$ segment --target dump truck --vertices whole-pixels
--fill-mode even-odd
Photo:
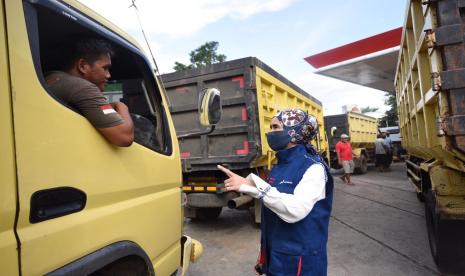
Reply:
[[[271,166],[275,161],[275,155],[267,143],[265,133],[269,131],[271,118],[279,111],[288,108],[301,108],[317,118],[319,124],[323,124],[322,103],[316,99],[254,56],[220,63],[195,69],[185,70],[162,75],[162,79],[170,102],[170,107],[181,150],[183,177],[183,190],[187,195],[187,203],[185,207],[185,216],[189,218],[213,219],[219,216],[224,206],[241,209],[247,209],[255,204],[252,197],[234,192],[225,192],[222,184],[225,178],[224,174],[217,170],[217,165],[221,164],[243,176],[254,173],[265,179]],[[214,130],[205,130],[212,132],[199,137],[188,137],[186,133],[204,130],[195,120],[196,106],[199,91],[212,86],[221,89],[222,111],[222,118]],[[326,154],[328,146],[324,133],[324,128],[320,126],[318,138],[312,142],[322,154]],[[258,223],[260,219],[260,208],[254,208],[255,219]]]
[[[177,139],[162,86],[153,72],[151,64],[136,41],[108,21],[77,1],[17,0],[0,0],[0,132],[2,136],[0,144],[0,275],[175,275],[181,266],[184,274],[190,260],[195,260],[201,252],[201,245],[183,234],[182,195],[181,191],[182,171]],[[133,118],[135,129],[135,142],[129,147],[122,148],[111,145],[86,118],[51,93],[44,76],[48,71],[60,69],[67,57],[60,55],[59,48],[71,37],[79,34],[104,39],[111,43],[116,53],[112,60],[112,81],[120,83],[124,89],[118,99],[126,103]],[[212,89],[202,94],[201,117],[208,120],[210,114],[205,114],[205,110],[219,110],[205,104],[219,102],[214,99],[218,92]]]
[[[378,129],[377,119],[360,113],[352,112],[348,112],[344,114],[324,116],[324,121],[325,131],[328,138],[329,146],[329,158],[330,166],[335,169],[340,169],[341,167],[338,163],[338,159],[335,147],[340,140],[341,134],[349,134],[355,168],[354,172],[360,174],[366,173],[367,169],[367,163],[374,161],[374,143],[377,137]]]
[[[408,178],[417,192],[418,198],[425,202],[426,225],[432,255],[439,269],[444,273],[465,274],[465,63],[464,27],[465,17],[465,1],[453,0],[431,1],[412,0],[407,3],[406,13],[395,79],[396,95],[402,144],[409,154],[406,164]]]

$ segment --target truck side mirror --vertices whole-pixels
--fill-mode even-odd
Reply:
[[[199,118],[201,125],[206,126],[216,125],[220,121],[222,113],[222,108],[221,101],[220,90],[213,88],[207,88],[202,90],[199,96]]]
[[[337,129],[337,127],[333,126],[332,128],[331,126],[330,132],[331,136],[334,136],[334,134]]]

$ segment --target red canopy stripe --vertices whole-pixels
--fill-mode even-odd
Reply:
[[[394,47],[399,46],[402,34],[402,27],[401,27],[379,34],[345,45],[305,58],[306,61],[314,67],[318,69],[330,65],[362,56],[380,51]]]

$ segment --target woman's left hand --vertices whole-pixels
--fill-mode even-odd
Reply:
[[[243,185],[255,186],[253,182],[252,181],[238,175],[220,165],[216,167],[226,174],[229,178],[224,181],[226,191],[238,191],[241,185],[245,184]]]

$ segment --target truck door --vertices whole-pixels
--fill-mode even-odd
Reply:
[[[14,232],[14,228],[16,209],[16,186],[15,163],[13,136],[12,114],[11,105],[11,93],[10,84],[6,41],[7,41],[5,26],[4,7],[3,1],[0,1],[0,92],[0,131],[1,135],[0,142],[0,257],[0,275],[18,275],[18,259],[17,244]]]
[[[5,1],[12,94],[19,207],[17,231],[20,242],[21,272],[25,275],[43,275],[61,268],[81,258],[91,256],[97,252],[105,253],[117,243],[128,241],[140,248],[163,276],[175,271],[180,262],[181,216],[180,188],[181,172],[176,140],[169,135],[174,132],[169,116],[163,111],[168,109],[147,60],[141,51],[115,30],[104,20],[74,1],[65,4],[61,1]],[[83,116],[56,99],[49,92],[43,75],[63,59],[56,58],[56,46],[65,41],[68,35],[82,33],[111,41],[116,53],[112,61],[112,80],[123,89],[122,95],[134,116],[137,131],[145,127],[144,135],[136,135],[136,142],[126,149],[110,145]],[[5,89],[1,89],[1,114],[5,114]],[[0,207],[4,205],[3,195],[7,194],[1,191]],[[5,119],[2,115],[2,134]],[[1,143],[3,149],[5,140],[2,136]],[[1,227],[4,232],[3,215]],[[6,158],[2,150],[1,159]],[[140,99],[146,99],[142,106]],[[10,227],[13,221],[9,215]],[[5,76],[2,69],[1,79]],[[5,177],[2,171],[1,180]]]

